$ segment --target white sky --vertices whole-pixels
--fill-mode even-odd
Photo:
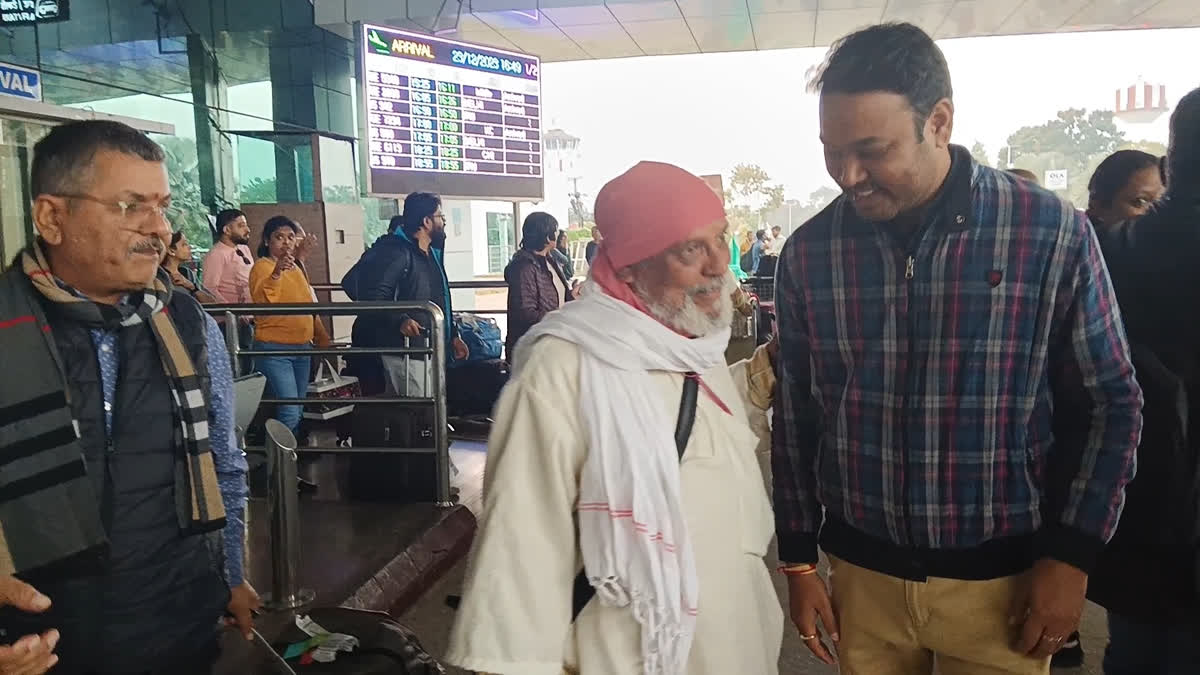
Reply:
[[[806,92],[806,72],[823,58],[826,50],[821,48],[543,64],[544,122],[581,138],[583,176],[579,187],[593,198],[598,187],[640,159],[673,162],[697,174],[728,173],[736,163],[757,163],[786,188],[787,197],[804,201],[815,188],[833,183],[825,173],[818,133],[816,97]],[[1115,92],[1143,79],[1149,83],[1166,85],[1169,104],[1200,84],[1200,29],[1189,29],[1036,35],[952,40],[940,42],[950,64],[956,104],[954,142],[970,147],[977,138],[985,144],[992,161],[1010,133],[1022,126],[1043,123],[1065,108],[1113,109]],[[1167,141],[1166,115],[1152,124],[1125,129],[1130,140]]]

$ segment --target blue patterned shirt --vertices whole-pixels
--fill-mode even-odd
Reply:
[[[226,511],[226,526],[223,532],[226,576],[231,588],[243,584],[244,513],[248,490],[246,481],[247,463],[234,434],[234,395],[232,370],[221,329],[212,317],[205,314],[205,335],[209,360],[208,369],[211,380],[211,399],[209,409],[210,442],[220,490]],[[107,432],[112,433],[112,409],[116,397],[119,369],[117,332],[93,329],[90,333],[98,358],[104,398],[104,406]]]

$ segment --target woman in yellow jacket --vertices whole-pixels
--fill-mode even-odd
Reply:
[[[298,266],[294,255],[300,232],[299,225],[286,216],[278,215],[265,222],[257,261],[250,271],[249,283],[252,302],[260,304],[299,304],[316,302],[315,294],[304,273]],[[322,322],[316,315],[273,315],[256,317],[255,350],[287,350],[310,349],[315,341],[318,346],[328,346],[330,340]],[[277,398],[305,398],[311,367],[311,356],[281,356],[256,356],[255,369],[264,375],[271,390]],[[296,434],[302,415],[302,405],[279,405],[275,417]]]

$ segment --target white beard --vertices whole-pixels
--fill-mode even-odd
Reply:
[[[646,306],[652,316],[663,324],[679,333],[694,337],[703,337],[720,330],[727,329],[732,325],[734,310],[732,296],[737,287],[732,275],[728,272],[721,279],[700,287],[689,289],[685,294],[682,307],[671,306],[652,296],[636,284],[633,287],[634,292]],[[695,302],[694,295],[718,287],[720,292],[718,302],[714,308],[708,311],[702,310]]]

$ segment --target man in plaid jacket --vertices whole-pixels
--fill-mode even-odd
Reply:
[[[1082,213],[1038,186],[973,162],[968,150],[950,144],[954,106],[945,56],[923,31],[906,23],[866,28],[837,42],[815,80],[827,168],[844,194],[790,237],[779,260],[776,297],[781,345],[781,385],[773,451],[777,535],[789,582],[791,615],[809,649],[831,664],[835,658],[817,630],[818,617],[847,673],[926,675],[936,666],[942,675],[1049,672],[1049,659],[1079,622],[1090,567],[1116,527],[1140,432],[1142,403],[1112,288],[1093,230]],[[1057,448],[1051,431],[1056,401],[1086,402],[1080,430],[1087,446],[1064,484],[1050,484],[1042,467]],[[818,543],[830,558],[832,595],[816,571]]]

